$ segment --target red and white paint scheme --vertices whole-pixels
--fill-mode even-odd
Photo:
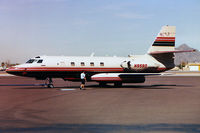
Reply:
[[[80,81],[80,73],[85,71],[86,75],[87,81],[96,81],[100,83],[100,85],[104,85],[107,83],[113,83],[117,86],[119,86],[123,83],[141,83],[145,82],[145,76],[152,75],[161,75],[158,73],[174,68],[174,53],[179,52],[193,52],[191,51],[179,51],[175,50],[175,26],[163,26],[161,30],[153,43],[145,55],[133,55],[126,57],[100,57],[90,56],[86,57],[80,56],[38,56],[29,60],[24,64],[23,64],[8,68],[6,71],[11,74],[21,76],[29,77],[33,77],[39,80],[44,80],[48,79],[49,83],[48,82],[48,87],[53,87],[52,78],[61,78],[65,80],[76,81]]]

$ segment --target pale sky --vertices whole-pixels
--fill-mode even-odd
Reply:
[[[9,60],[13,63],[22,63],[32,57],[39,55],[64,55],[68,56],[75,55],[90,55],[93,51],[96,56],[126,56],[130,54],[145,54],[163,25],[172,25],[176,26],[176,47],[184,43],[188,44],[189,46],[200,50],[200,0],[0,0],[0,62]]]

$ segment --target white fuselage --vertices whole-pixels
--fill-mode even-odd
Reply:
[[[90,77],[95,74],[102,73],[123,73],[121,72],[130,73],[136,72],[139,73],[145,72],[150,73],[161,72],[166,70],[167,69],[163,64],[159,62],[150,55],[146,54],[147,55],[139,55],[127,57],[96,57],[68,56],[40,56],[30,59],[27,63],[15,66],[8,69],[7,72],[13,74],[21,76],[34,77],[38,79],[44,79],[48,77],[57,78],[62,78],[68,80],[79,80],[79,76],[82,71],[85,71],[89,77]]]
[[[164,69],[166,67],[151,56],[146,54],[147,55],[137,55],[129,57],[104,57],[76,56],[42,56],[39,58],[33,58],[31,59],[36,60],[31,63],[27,63],[15,66],[15,69],[19,69],[26,68],[26,70],[44,70],[45,68],[51,70],[55,69],[64,68],[72,70],[91,71],[106,71],[111,72],[116,70],[119,71],[123,71],[124,68],[128,67],[127,62],[130,61],[130,68],[133,70],[138,70],[152,68]],[[42,62],[38,64],[38,60],[42,60]],[[125,61],[126,63],[124,64]]]

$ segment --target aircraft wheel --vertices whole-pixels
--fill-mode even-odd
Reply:
[[[122,82],[115,82],[114,85],[116,87],[122,87]]]
[[[105,87],[106,86],[106,82],[99,82],[99,86],[101,87]]]
[[[48,84],[47,87],[50,88],[54,88],[54,85],[52,84]]]
[[[48,88],[54,88],[53,82],[52,78],[48,77],[50,78],[46,78],[45,84],[46,84]],[[47,84],[47,82],[48,82],[48,83]]]

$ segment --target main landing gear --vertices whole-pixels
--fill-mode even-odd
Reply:
[[[114,87],[122,87],[122,82],[114,82]]]
[[[45,85],[49,88],[54,88],[53,82],[52,78],[47,78],[45,82]]]
[[[106,84],[108,83],[104,82],[99,82],[99,86],[102,87],[106,87]]]

